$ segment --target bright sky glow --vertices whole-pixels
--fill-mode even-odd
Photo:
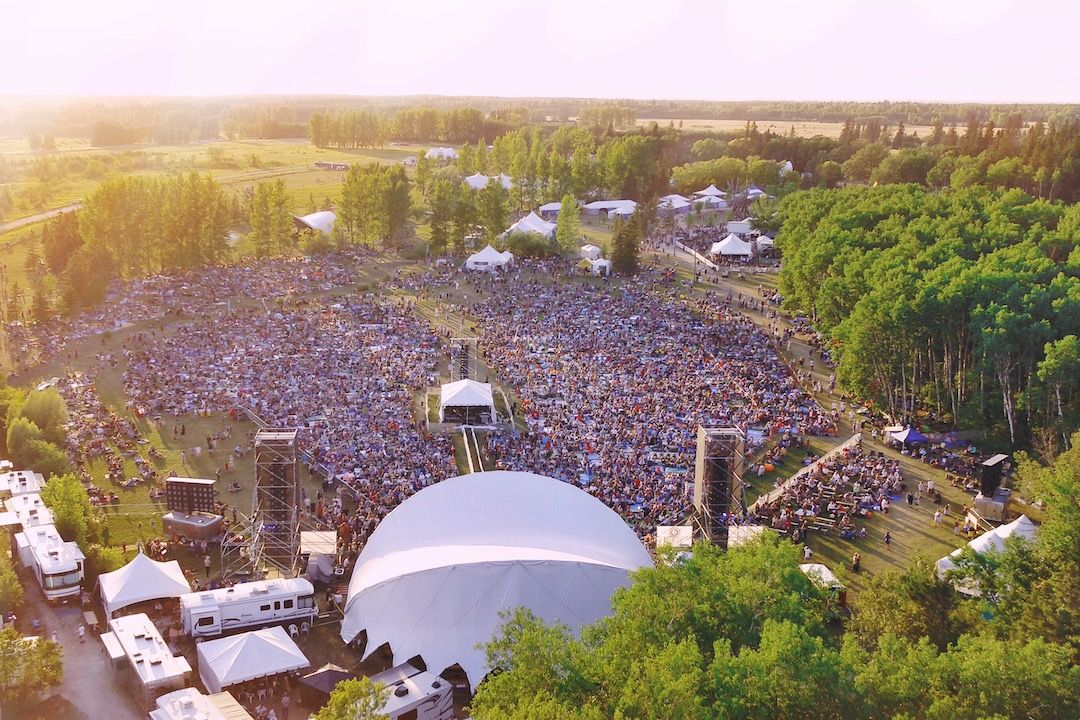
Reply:
[[[399,95],[412,94],[696,99],[721,100],[772,99],[899,100],[1011,102],[1080,102],[1080,2],[1071,0],[506,0],[186,0],[177,3],[148,0],[0,0],[0,95],[204,95],[311,94]]]

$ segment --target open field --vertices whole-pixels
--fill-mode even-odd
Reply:
[[[838,138],[843,127],[843,123],[796,121],[755,120],[760,133],[770,129],[774,134],[787,135],[793,126],[797,137],[811,137],[819,135],[831,138]],[[674,122],[675,127],[688,131],[707,131],[724,132],[741,131],[746,127],[747,121],[739,120],[686,118],[682,119],[638,118],[637,125],[650,125],[654,122],[664,127]],[[930,126],[917,126],[906,126],[906,132],[910,134],[917,131],[923,138],[933,130]]]

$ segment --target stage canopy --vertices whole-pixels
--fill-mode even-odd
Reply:
[[[1003,550],[1007,539],[1011,537],[1019,537],[1029,541],[1033,540],[1037,530],[1037,525],[1024,514],[1015,520],[989,531],[970,541],[967,546],[977,553],[998,552]],[[959,548],[936,562],[936,569],[939,577],[944,578],[947,572],[955,567],[955,560],[962,552],[964,548]],[[965,583],[956,583],[957,590],[965,594],[975,596],[981,595],[979,588]]]
[[[710,249],[710,254],[714,255],[731,256],[748,256],[752,255],[752,248],[751,244],[743,240],[734,234],[729,234],[724,240],[713,243]]]
[[[700,196],[723,197],[727,194],[718,189],[714,184],[710,184],[708,187],[700,191],[693,193],[694,196]]]
[[[332,211],[321,211],[295,218],[298,228],[314,230],[329,235],[336,220],[336,214]]]
[[[192,592],[190,585],[177,561],[158,562],[139,552],[132,561],[118,570],[100,575],[98,580],[106,613],[110,618],[117,611],[131,605],[152,600],[177,597]]]
[[[367,631],[367,655],[388,642],[396,664],[420,654],[430,671],[437,673],[459,663],[474,689],[487,673],[485,653],[477,644],[487,642],[502,624],[501,612],[523,606],[547,623],[561,622],[576,630],[609,614],[611,593],[629,583],[628,572],[653,563],[630,526],[600,501],[571,484],[525,472],[493,471],[460,476],[426,487],[394,509],[376,529],[361,552],[352,577],[341,632],[342,639],[350,643],[362,631]]]
[[[483,415],[487,413],[487,422],[493,422],[495,418],[495,409],[491,384],[482,383],[469,379],[465,379],[442,385],[440,391],[440,403],[439,410],[440,422],[465,422],[480,423]]]
[[[209,692],[214,693],[221,692],[223,688],[250,680],[310,667],[309,661],[281,625],[196,644],[200,677]]]

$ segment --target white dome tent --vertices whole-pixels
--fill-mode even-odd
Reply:
[[[515,233],[538,234],[546,238],[551,239],[555,234],[557,225],[546,221],[542,219],[534,212],[530,213],[511,225],[505,232],[504,236],[510,235]]]
[[[455,382],[441,385],[440,392],[439,417],[441,422],[453,421],[467,423],[472,421],[488,424],[495,420],[496,414],[491,384],[482,383],[469,379],[463,379]],[[488,421],[483,422],[485,413]]]
[[[477,646],[491,639],[502,623],[501,612],[523,606],[548,623],[561,622],[576,630],[609,614],[612,592],[629,584],[629,572],[652,564],[648,554],[628,525],[603,503],[572,485],[531,473],[494,470],[457,477],[426,487],[393,510],[374,531],[358,558],[351,580],[340,637],[351,643],[361,631],[367,630],[366,655],[389,642],[396,662],[419,655],[434,673],[458,663],[475,689],[488,670],[484,650]]]
[[[1004,549],[1006,539],[1010,537],[1019,537],[1030,542],[1034,539],[1038,526],[1025,515],[1021,515],[1016,520],[993,529],[970,541],[966,546],[977,553],[1000,552]],[[945,578],[948,571],[955,567],[954,561],[962,552],[965,548],[960,548],[935,562],[938,577]],[[978,596],[982,594],[979,588],[963,583],[957,583],[955,587],[958,591],[967,595]]]
[[[466,259],[465,266],[467,270],[483,270],[488,271],[504,267],[510,263],[513,258],[512,254],[506,253],[501,253],[493,248],[490,244],[484,248]]]
[[[294,218],[299,229],[307,229],[316,231],[328,235],[332,232],[333,226],[336,220],[336,215],[333,211],[325,210]]]

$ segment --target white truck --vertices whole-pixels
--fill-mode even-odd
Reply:
[[[225,634],[256,629],[266,626],[311,623],[317,612],[313,586],[306,578],[292,578],[242,583],[231,587],[186,594],[180,597],[182,629],[193,638],[216,637]]]

